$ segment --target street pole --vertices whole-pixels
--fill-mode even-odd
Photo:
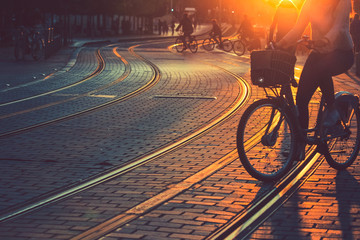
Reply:
[[[222,0],[219,0],[219,12],[220,10],[219,18],[219,22],[221,25],[222,21]]]

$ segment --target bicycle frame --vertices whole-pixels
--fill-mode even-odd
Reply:
[[[315,127],[306,129],[301,128],[300,123],[298,117],[298,111],[294,101],[290,84],[283,85],[280,89],[274,88],[269,88],[275,96],[271,96],[268,92],[266,88],[264,88],[267,98],[273,98],[277,99],[282,103],[282,107],[289,108],[295,122],[296,130],[299,134],[300,139],[310,145],[317,145],[322,149],[323,144],[326,144],[326,142],[337,137],[345,137],[351,134],[351,132],[345,121],[345,119],[341,119],[341,123],[345,130],[343,135],[335,136],[327,136],[326,129],[323,125],[323,119],[325,108],[325,101],[322,95],[320,103],[317,113]],[[358,101],[359,98],[347,92],[340,92],[336,94],[336,98],[343,96],[348,96],[348,101],[352,104],[356,104],[356,107],[359,107]],[[270,124],[268,125],[268,129],[266,129],[265,134],[271,136],[269,137],[275,136],[275,132],[278,130],[280,125],[283,118],[281,118],[273,129],[269,134]],[[270,144],[267,139],[263,138],[264,142],[263,143],[265,146]],[[272,122],[274,118],[274,114],[273,113],[269,122]],[[350,120],[354,112],[353,110],[350,114],[349,118]],[[313,133],[313,136],[308,136],[309,133]],[[326,155],[326,152],[321,152]]]

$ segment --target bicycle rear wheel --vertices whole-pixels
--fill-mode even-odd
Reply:
[[[227,39],[225,39],[225,41],[224,39],[222,43],[223,49],[224,51],[229,52],[233,49],[233,46],[231,41]]]
[[[233,49],[236,55],[237,54],[238,56],[242,56],[245,52],[246,48],[245,50],[245,44],[240,40],[236,40],[238,41],[235,41],[233,45]]]
[[[209,38],[208,38],[204,40],[203,43],[203,48],[208,51],[210,51],[214,49],[215,45],[215,41],[213,39]]]
[[[358,105],[358,98],[351,95],[341,96],[335,100],[338,107],[340,114],[345,123],[348,128],[348,131],[344,129],[339,125],[329,130],[334,132],[331,134],[338,134],[339,136],[329,142],[331,148],[329,151],[331,157],[327,157],[326,159],[330,166],[338,170],[346,169],[348,167],[355,161],[358,155],[360,146],[360,113]],[[340,127],[340,135],[338,132]]]
[[[191,38],[190,38],[189,42],[189,46],[190,50],[192,53],[196,53],[198,49],[198,47],[197,40],[193,37]]]
[[[175,47],[177,51],[177,52],[181,53],[182,52],[185,50],[185,47],[181,38],[179,37],[177,38],[176,39],[175,43]]]
[[[239,123],[237,134],[237,148],[241,162],[249,174],[255,178],[262,181],[274,181],[279,179],[285,175],[290,169],[296,156],[296,136],[294,122],[289,111],[281,107],[279,102],[273,99],[263,99],[255,102],[246,109]]]

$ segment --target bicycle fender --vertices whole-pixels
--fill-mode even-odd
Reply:
[[[350,104],[354,107],[359,107],[359,96],[358,96],[346,91],[340,91],[342,92],[337,92],[335,95],[335,103],[336,105],[340,104],[339,105],[338,107],[342,107],[340,106],[346,104]]]

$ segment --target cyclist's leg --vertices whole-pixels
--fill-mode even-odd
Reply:
[[[215,44],[219,44],[218,35],[213,35],[212,39],[213,37],[213,40],[217,43]]]
[[[308,105],[310,101],[312,96],[317,89],[318,85],[316,74],[316,68],[315,64],[318,62],[318,58],[314,55],[310,54],[305,64],[300,78],[299,83],[298,89],[296,97],[296,103],[298,108],[299,114],[299,119],[300,125],[303,129],[307,129],[308,127],[309,116]]]
[[[332,77],[340,74],[345,72],[352,66],[354,59],[352,51],[342,51],[334,51],[326,54],[314,53],[310,54],[315,61],[312,62],[312,73],[316,78],[317,83],[321,90],[328,108],[325,118],[327,122],[323,123],[327,126],[333,126],[339,118],[339,115],[334,105],[335,98],[334,97],[334,87]]]
[[[220,33],[218,36],[219,40],[219,44],[221,48],[223,45],[222,39],[222,35]]]
[[[327,104],[331,106],[334,101],[334,88],[332,78],[334,76],[342,73],[349,69],[353,63],[353,55],[352,51],[336,51],[327,54],[323,54],[312,52],[309,56],[304,66],[303,71],[300,78],[299,87],[297,94],[297,104],[299,112],[299,117],[300,123],[303,128],[308,128],[308,104],[317,87],[320,86],[322,93]]]
[[[353,64],[354,58],[353,54],[351,49],[351,51],[334,51],[330,53],[323,55],[321,60],[318,65],[319,77],[319,85],[325,97],[325,99],[328,105],[332,105],[334,101],[334,88],[333,84],[332,77],[343,73],[347,71]]]
[[[184,45],[187,50],[188,46],[188,42],[189,42],[191,37],[191,33],[189,32],[184,32]]]
[[[181,39],[183,43],[184,48],[186,48],[186,34],[184,33],[182,37],[181,35]]]

